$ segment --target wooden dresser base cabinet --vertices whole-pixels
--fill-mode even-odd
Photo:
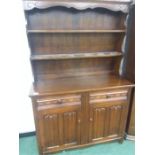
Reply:
[[[62,95],[34,96],[32,97],[37,133],[38,143],[39,141],[40,154],[45,154],[62,150],[72,148],[76,148],[90,145],[117,139],[121,141],[124,139],[124,134],[128,110],[131,88],[127,88],[104,90],[90,92],[74,93]]]

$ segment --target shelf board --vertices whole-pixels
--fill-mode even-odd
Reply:
[[[124,29],[121,29],[117,30],[27,30],[27,33],[124,33],[127,31]]]
[[[111,74],[101,74],[97,75],[83,76],[70,77],[60,78],[45,80],[41,80],[37,82],[30,95],[30,96],[45,95],[52,94],[56,94],[60,93],[61,94],[66,93],[70,93],[77,92],[75,93],[81,92],[79,93],[83,92],[108,89],[116,87],[120,88],[130,86],[134,86],[132,83],[124,79],[117,75]]]
[[[110,51],[108,52],[103,52],[87,53],[82,53],[66,54],[58,54],[42,55],[33,55],[29,58],[32,60],[51,60],[66,59],[72,59],[87,58],[92,58],[107,57],[115,57],[124,55],[120,52],[114,51]]]

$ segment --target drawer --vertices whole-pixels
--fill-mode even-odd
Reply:
[[[44,97],[38,98],[36,101],[38,106],[53,106],[53,107],[55,106],[71,104],[77,104],[75,103],[80,104],[81,102],[81,95],[73,94],[69,95],[59,95]]]
[[[127,100],[128,94],[128,90],[112,90],[114,91],[109,91],[105,92],[107,91],[102,91],[90,93],[90,94],[89,98],[90,102],[98,102],[102,101],[103,102],[115,100]]]

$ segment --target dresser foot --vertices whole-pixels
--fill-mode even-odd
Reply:
[[[124,142],[124,138],[121,138],[119,141],[120,145],[121,144]]]

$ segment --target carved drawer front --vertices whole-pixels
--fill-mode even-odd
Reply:
[[[109,91],[105,92],[107,91],[102,91],[98,92],[90,93],[90,101],[91,103],[96,102],[100,102],[100,101],[104,102],[104,101],[108,102],[106,101],[121,100],[127,100],[128,94],[128,90],[112,90],[114,91]]]
[[[51,107],[56,107],[64,105],[80,104],[81,104],[81,95],[76,94],[72,94],[70,95],[64,95],[44,97],[37,99],[37,101],[36,101],[38,106],[41,107],[46,107],[44,108],[48,107],[46,108]]]

